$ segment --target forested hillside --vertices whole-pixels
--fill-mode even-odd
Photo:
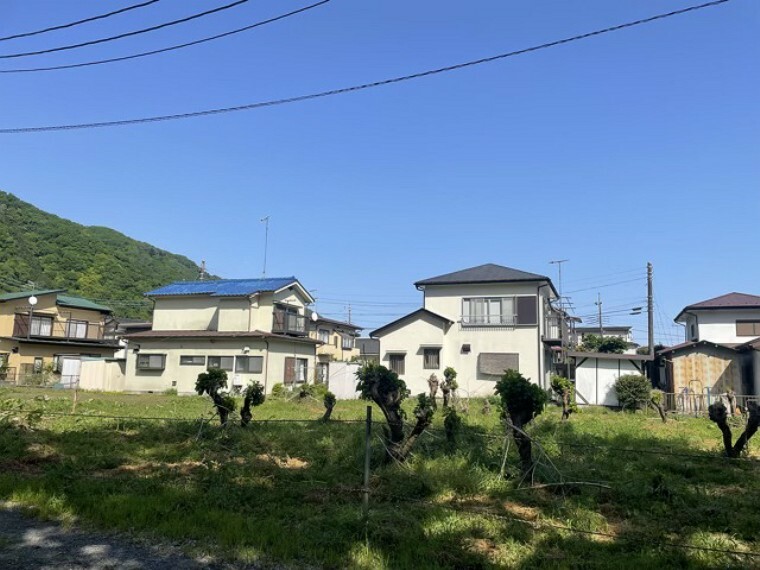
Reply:
[[[29,280],[38,288],[66,288],[70,293],[101,301],[111,306],[117,314],[125,316],[147,316],[150,304],[144,303],[143,293],[161,285],[177,280],[192,280],[198,277],[198,269],[195,263],[186,257],[170,253],[143,242],[137,241],[106,227],[84,226],[45,212],[11,194],[0,191],[0,292],[21,290]]]

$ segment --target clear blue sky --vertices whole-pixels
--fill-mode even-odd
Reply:
[[[85,131],[0,136],[0,187],[46,210],[85,224],[102,225],[208,264],[210,271],[229,278],[260,275],[264,248],[261,216],[271,215],[268,275],[296,274],[320,299],[317,310],[340,317],[352,301],[355,321],[372,329],[417,306],[421,297],[411,284],[421,278],[489,262],[556,276],[548,260],[567,258],[565,284],[581,314],[593,313],[597,286],[643,276],[646,261],[654,262],[658,339],[680,332],[668,324],[683,305],[734,290],[760,294],[757,241],[760,206],[760,64],[760,2],[735,0],[722,6],[508,60],[394,86],[281,107],[178,122]],[[323,8],[234,37],[149,58],[76,70],[0,76],[0,128],[129,118],[234,105],[346,86],[509,51],[687,6],[688,1],[594,0],[495,0],[465,3],[446,0],[334,0]],[[0,68],[67,63],[129,54],[218,33],[305,5],[294,1],[254,0],[233,10],[159,32],[64,53],[0,61]],[[0,43],[0,54],[84,41],[166,21],[226,3],[163,0],[153,6],[104,21],[31,38]],[[28,31],[123,7],[137,1],[7,0],[0,7],[0,35]],[[644,280],[600,288],[606,307],[621,309],[642,303]],[[631,323],[643,332],[645,321],[621,313],[612,322]]]

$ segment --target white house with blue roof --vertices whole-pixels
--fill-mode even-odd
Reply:
[[[220,368],[226,371],[232,387],[242,387],[253,381],[260,381],[269,393],[275,384],[293,385],[313,380],[315,371],[315,351],[319,342],[310,338],[307,306],[315,300],[295,277],[259,279],[226,279],[171,283],[145,294],[154,301],[153,330],[127,335],[127,357],[124,389],[128,391],[153,392],[176,389],[178,393],[193,393],[198,374],[210,368]]]

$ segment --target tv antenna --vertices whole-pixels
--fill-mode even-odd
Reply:
[[[260,219],[260,222],[265,224],[265,235],[264,252],[263,269],[262,274],[262,278],[266,277],[267,254],[268,244],[268,232],[270,215],[269,217],[268,215]]]

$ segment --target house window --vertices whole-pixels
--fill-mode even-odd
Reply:
[[[30,334],[36,336],[51,336],[52,332],[53,318],[49,317],[33,316],[31,320],[31,327]]]
[[[166,354],[138,354],[137,361],[137,368],[143,370],[163,370],[165,367]]]
[[[296,383],[303,383],[307,381],[308,359],[290,357],[285,357],[285,372],[284,383],[288,385]]]
[[[330,331],[327,329],[318,329],[318,340],[322,342],[327,344],[329,341]]]
[[[203,366],[206,364],[206,360],[205,356],[181,355],[179,363],[182,366]]]
[[[440,368],[440,348],[423,348],[423,369],[432,369],[436,370]]]
[[[234,363],[234,356],[208,356],[208,369],[217,368],[227,371],[232,371]]]
[[[394,372],[399,375],[405,374],[405,354],[389,354],[389,364],[390,370]]]
[[[690,335],[692,340],[695,340],[697,337],[697,330],[696,325],[692,323],[690,326]]]
[[[354,348],[354,337],[346,334],[342,335],[341,334],[342,340],[342,348],[345,350],[350,350]]]
[[[746,320],[742,321],[736,321],[736,336],[756,337],[760,337],[760,321],[756,320],[754,321]]]
[[[240,356],[235,359],[235,373],[261,373],[263,369],[263,356]]]
[[[71,319],[67,321],[66,328],[66,336],[70,338],[87,338],[88,323],[87,321]]]
[[[41,357],[36,357],[34,358],[33,369],[33,373],[38,374],[42,372],[43,368],[43,358]]]
[[[519,297],[464,298],[462,306],[462,324],[467,325],[493,326],[498,325],[537,325],[537,298],[533,296],[517,296]]]

